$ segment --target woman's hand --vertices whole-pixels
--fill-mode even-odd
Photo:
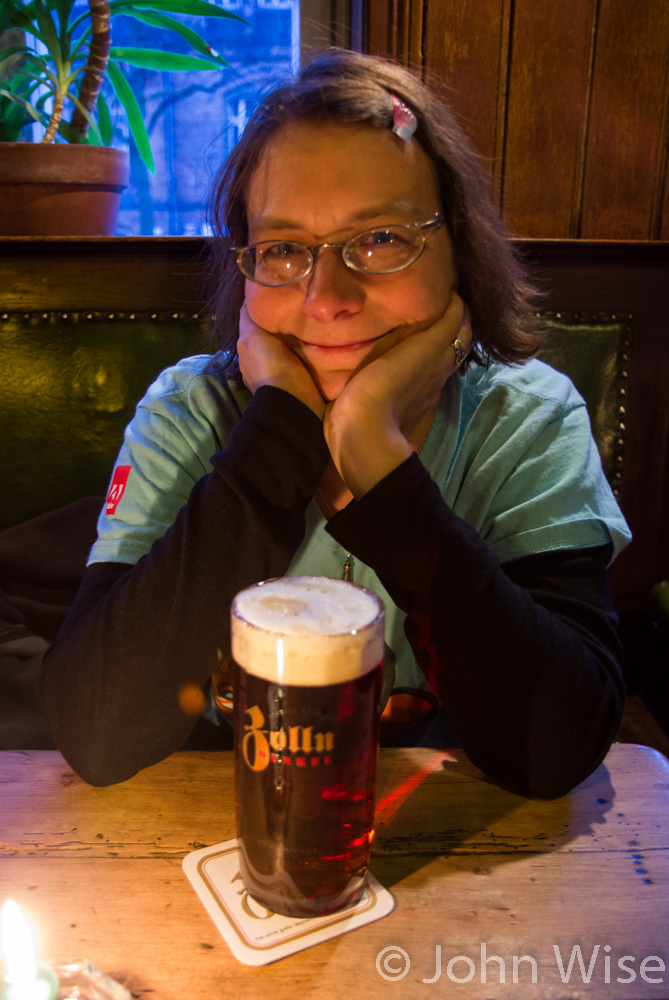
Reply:
[[[262,385],[270,385],[284,389],[303,402],[322,420],[325,412],[325,403],[309,372],[298,356],[278,337],[261,328],[251,318],[245,302],[240,312],[240,333],[237,345],[240,370],[245,386],[253,393]]]
[[[452,292],[444,313],[431,326],[398,330],[392,335],[397,341],[381,355],[369,361],[350,380],[334,402],[327,406],[324,424],[325,436],[334,462],[340,475],[355,497],[359,497],[405,460],[415,449],[409,439],[429,430],[445,382],[457,369],[455,349],[451,346],[456,337],[466,352],[470,351],[472,335],[468,309],[456,293]]]

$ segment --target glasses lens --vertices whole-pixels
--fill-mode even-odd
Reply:
[[[239,266],[246,276],[259,283],[272,286],[287,284],[297,280],[309,271],[311,260],[310,252],[301,244],[283,241],[275,242],[268,241],[249,246],[239,257]]]
[[[424,243],[421,235],[403,225],[389,228],[375,229],[364,232],[351,239],[347,245],[344,254],[352,265],[359,270],[377,274],[388,273],[403,269],[415,261],[421,253]]]

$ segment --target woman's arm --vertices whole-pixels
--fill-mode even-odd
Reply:
[[[445,382],[459,370],[453,341],[457,338],[462,349],[468,353],[473,339],[468,308],[453,290],[444,312],[432,325],[395,330],[393,346],[357,371],[334,402],[325,407],[324,431],[333,462],[341,478],[355,498],[360,497],[402,463],[413,452],[409,437],[428,419],[428,429],[437,409]]]
[[[229,649],[229,606],[236,591],[261,579],[283,574],[304,535],[304,513],[329,458],[320,420],[288,392],[268,386],[259,388],[223,450],[212,457],[213,471],[198,481],[172,527],[133,568],[121,567],[117,575],[92,565],[88,570],[80,594],[46,660],[40,695],[59,749],[74,769],[89,783],[101,785],[121,781],[179,748],[186,741],[195,721],[180,709],[179,694],[185,684],[205,685],[217,664],[217,651]]]
[[[407,437],[457,369],[452,342],[456,335],[467,349],[472,340],[468,311],[454,292],[442,317],[427,329],[398,331],[395,345],[358,371],[325,411],[324,430],[332,460],[356,501],[329,521],[328,529],[340,544],[376,571],[398,607],[407,613],[406,632],[417,660],[457,724],[466,751],[483,770],[527,795],[552,797],[566,793],[598,766],[618,728],[624,695],[615,625],[605,575],[606,546],[586,551],[560,551],[531,556],[504,567],[481,536],[448,508],[431,478],[412,451]]]
[[[478,767],[525,795],[551,798],[567,793],[599,765],[617,731],[624,698],[619,649],[605,571],[607,549],[546,553],[503,565],[479,535],[449,509],[415,454],[328,523],[328,532],[359,559],[374,568],[396,604],[407,614],[406,631],[418,662],[456,722],[466,752]]]

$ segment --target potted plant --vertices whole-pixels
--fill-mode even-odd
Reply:
[[[112,116],[104,92],[106,83],[125,113],[131,138],[148,170],[154,170],[149,139],[137,99],[123,70],[124,65],[167,71],[210,71],[228,65],[198,33],[173,15],[242,19],[206,0],[88,0],[88,10],[75,11],[75,0],[0,0],[0,35],[8,45],[0,53],[0,235],[107,235],[114,232],[121,192],[129,177],[128,152],[111,148],[113,136]],[[147,48],[112,46],[112,20],[120,14],[154,27],[169,30],[187,42],[195,56]],[[19,142],[20,129],[33,120],[45,129],[40,142]]]

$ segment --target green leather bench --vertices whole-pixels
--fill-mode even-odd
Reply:
[[[0,400],[0,425],[4,430],[0,443],[0,463],[7,477],[7,486],[0,496],[0,530],[89,495],[104,495],[125,428],[146,389],[160,371],[186,355],[209,352],[204,321],[198,314],[181,312],[113,312],[35,311],[0,313],[0,368],[3,372]]]
[[[204,315],[179,311],[144,312],[46,311],[0,313],[0,369],[4,372],[0,408],[0,425],[5,429],[0,442],[0,463],[7,476],[7,487],[0,495],[0,531],[86,496],[104,494],[124,430],[146,388],[163,368],[190,354],[210,352]],[[630,334],[630,318],[604,314],[546,313],[548,336],[540,357],[570,376],[586,401],[605,471],[612,486],[618,491],[621,482],[625,424],[624,413]]]

